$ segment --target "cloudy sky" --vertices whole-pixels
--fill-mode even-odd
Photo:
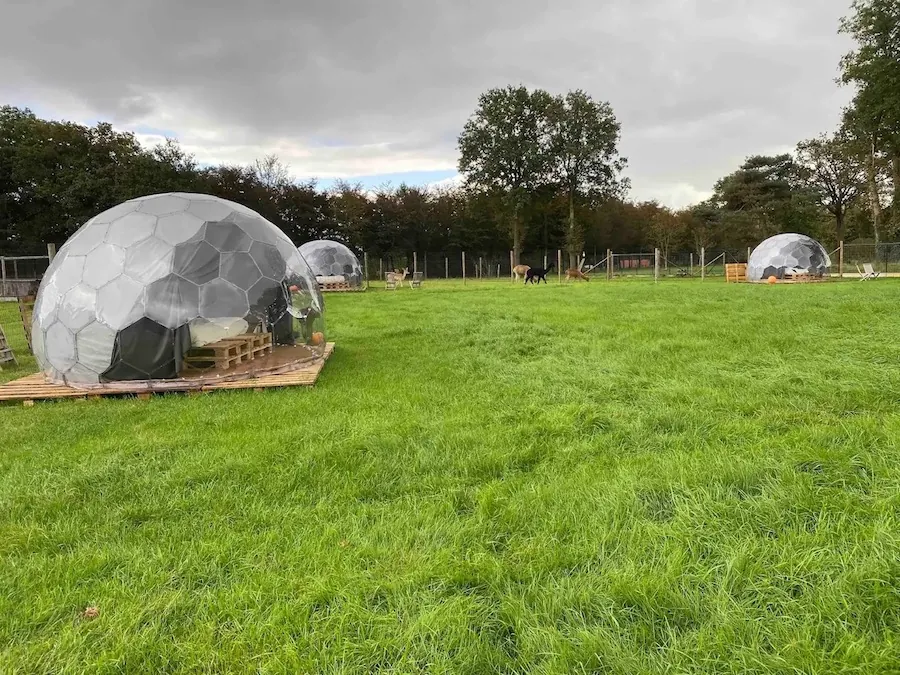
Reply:
[[[135,132],[146,142],[174,136],[203,163],[247,162],[272,152],[279,156],[297,177],[317,177],[324,186],[340,176],[369,185],[452,181],[456,173],[456,138],[484,89],[520,83],[561,93],[577,87],[611,103],[623,127],[622,153],[628,157],[633,199],[657,199],[676,207],[704,199],[717,178],[735,169],[747,155],[788,150],[799,140],[834,128],[850,93],[834,84],[839,58],[851,45],[835,31],[851,0],[529,0],[320,0],[236,2],[201,0],[0,0],[0,102],[30,108],[39,116],[91,123],[102,120]]]

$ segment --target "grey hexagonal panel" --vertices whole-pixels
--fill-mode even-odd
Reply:
[[[361,287],[363,283],[363,271],[359,259],[349,248],[338,242],[327,240],[315,240],[306,243],[299,247],[299,252],[317,277],[332,277],[343,276],[346,282],[353,287]]]
[[[820,278],[828,276],[831,263],[828,253],[820,243],[808,236],[794,233],[787,233],[774,236],[762,242],[751,254],[747,269],[747,280],[753,282],[766,281],[771,275],[780,280],[790,273],[804,273]]]
[[[285,234],[251,209],[213,196],[184,193],[169,193],[138,198],[113,207],[88,221],[62,246],[46,272],[38,293],[33,320],[34,355],[50,380],[87,387],[113,381],[178,377],[187,349],[250,330],[271,330],[276,345],[306,344],[314,355],[323,353],[323,340],[310,338],[314,331],[324,332],[324,306],[312,271]]]

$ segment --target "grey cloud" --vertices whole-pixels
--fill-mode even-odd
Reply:
[[[384,163],[393,151],[445,156],[449,167],[455,162],[455,137],[485,88],[520,83],[560,91],[578,87],[612,103],[623,126],[623,148],[634,185],[688,184],[702,191],[747,154],[787,145],[833,127],[849,94],[834,85],[838,58],[849,46],[836,32],[839,17],[848,11],[849,0],[812,0],[790,4],[777,0],[617,0],[603,4],[587,0],[513,0],[438,2],[419,0],[285,3],[269,2],[220,4],[210,1],[54,0],[6,4],[0,36],[0,95],[17,96],[45,108],[62,101],[78,101],[80,108],[121,125],[146,124],[189,134],[187,128],[217,132],[235,145],[263,148],[291,143],[312,150],[324,139],[353,146],[381,144]],[[30,91],[55,100],[28,100]],[[190,144],[204,143],[200,130]]]

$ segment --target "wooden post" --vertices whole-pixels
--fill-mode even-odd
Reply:
[[[48,243],[47,247],[49,262],[52,262],[56,254],[56,245],[53,243]]]
[[[465,253],[463,250],[462,255],[462,272],[463,282],[465,286],[466,278],[466,270],[465,257]]]
[[[658,248],[654,248],[654,279],[657,283],[659,279],[660,265],[660,251]]]
[[[2,282],[2,288],[0,288],[0,293],[5,293],[6,291],[7,272],[6,265],[6,258],[1,256],[0,257],[0,282]]]
[[[414,274],[419,271],[419,254],[415,251],[413,251],[413,274]]]
[[[498,281],[501,277],[501,264],[498,263],[497,268],[497,275]]]
[[[562,250],[557,248],[556,253],[556,275],[559,279],[559,283],[562,283]]]
[[[839,244],[839,278],[843,278],[844,258],[844,243],[842,239]]]
[[[514,251],[510,249],[510,265],[511,281],[515,280],[514,279],[514,273],[513,269],[515,266],[514,255]]]
[[[693,254],[691,251],[690,255],[689,272],[689,276],[693,277]]]
[[[751,247],[748,247],[747,250],[747,262],[749,263],[751,255]]]
[[[383,266],[383,259],[379,257],[379,281],[384,279]]]
[[[701,271],[701,280],[705,280],[705,247],[701,247],[700,259]]]
[[[611,249],[607,249],[607,280],[613,280],[613,270],[614,258]]]
[[[426,251],[423,255],[424,260],[423,261],[423,278],[427,278],[428,277],[427,270],[427,253]]]
[[[481,279],[483,275],[482,270],[482,257],[479,257],[478,264],[478,271],[477,276],[480,280]]]
[[[449,279],[449,266],[448,257],[445,256],[445,279]]]
[[[547,258],[546,251],[543,258],[543,267],[546,271],[547,265]]]
[[[368,259],[367,252],[364,252],[364,274],[366,282],[366,289],[370,288],[369,287],[369,280],[368,263]]]

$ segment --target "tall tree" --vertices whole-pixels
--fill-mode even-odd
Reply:
[[[583,225],[576,222],[576,202],[580,194],[590,192],[605,197],[622,195],[627,189],[627,182],[619,178],[626,161],[617,154],[621,128],[609,103],[595,101],[581,89],[554,98],[548,110],[551,136],[550,155],[554,181],[564,189],[568,202],[568,223],[566,239],[570,267],[576,267],[578,259],[584,248],[585,238]]]
[[[841,81],[846,84],[854,84],[858,91],[853,104],[853,114],[856,128],[866,135],[870,146],[869,189],[870,206],[873,210],[873,220],[879,220],[880,205],[877,198],[876,172],[877,154],[885,152],[891,165],[893,178],[892,223],[894,231],[900,231],[900,4],[895,0],[854,0],[851,14],[842,20],[840,31],[853,37],[857,43],[857,48],[846,55],[841,62],[842,72]]]
[[[838,242],[843,240],[845,215],[848,209],[864,190],[865,180],[865,168],[858,156],[851,139],[846,132],[840,131],[831,137],[824,135],[799,143],[797,149],[797,159],[800,170],[800,177],[815,196],[818,203],[834,216],[836,237]]]
[[[550,159],[549,153],[550,139],[546,114],[553,99],[546,91],[538,89],[532,92],[523,86],[490,89],[480,96],[477,110],[466,123],[458,141],[460,154],[459,171],[465,178],[467,186],[500,190],[506,195],[514,257],[517,263],[522,250],[523,232],[522,208],[530,191],[547,179]]]

